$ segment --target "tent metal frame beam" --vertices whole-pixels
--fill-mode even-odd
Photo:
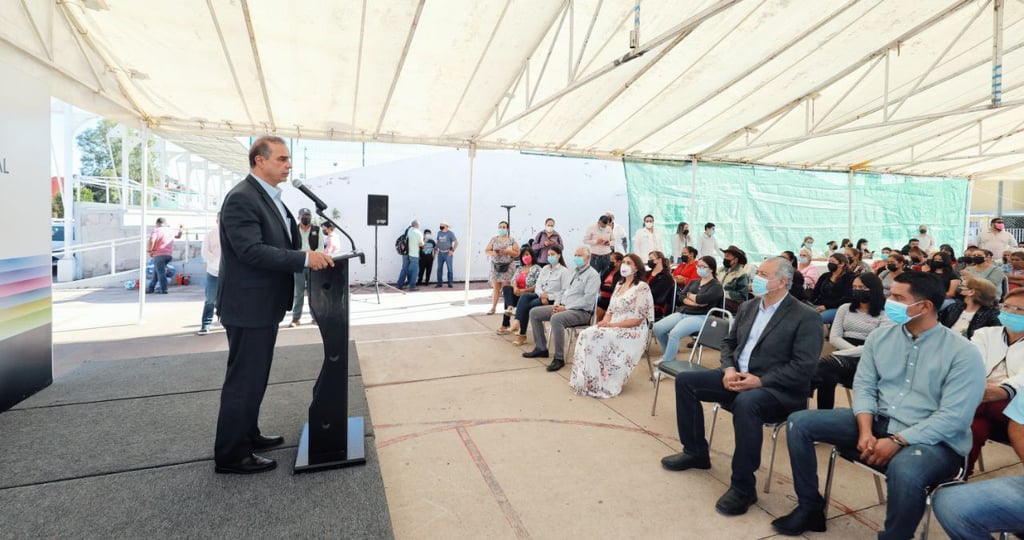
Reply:
[[[715,4],[705,9],[656,37],[649,42],[640,46],[637,50],[630,52],[595,71],[575,81],[571,84],[538,102],[532,104],[523,111],[498,125],[490,128],[477,135],[474,139],[486,137],[510,126],[565,96],[574,92],[631,60],[638,58],[647,52],[668,42],[676,36],[685,32],[691,31],[705,21],[740,2],[740,0],[720,0]]]
[[[230,54],[225,37],[213,4],[213,0],[206,0],[207,5],[211,20],[216,30],[223,54],[228,65],[233,83],[243,109],[249,122],[254,123],[253,118],[248,103],[246,99],[233,61]]]
[[[396,88],[401,75],[419,23],[425,4],[426,0],[419,0],[416,11],[406,38],[400,58],[390,85],[388,93],[380,114],[376,127],[374,131],[374,135],[379,135],[388,111]]]
[[[367,0],[363,0],[361,9],[360,26],[359,41],[357,53],[356,64],[355,83],[353,89],[354,93],[351,119],[350,126],[356,126],[356,116],[358,109],[359,92],[361,76],[361,67],[365,36],[365,28],[367,8]]]
[[[276,133],[277,128],[272,109],[268,89],[261,59],[259,53],[253,23],[249,6],[248,0],[241,0],[240,2],[252,52],[254,65],[256,69],[267,115],[270,131]]]
[[[563,4],[559,11],[559,20],[555,28],[555,33],[552,38],[534,85],[532,93],[528,87],[526,88],[527,94],[526,102],[528,109],[533,102],[535,100],[551,57],[555,48],[558,43],[558,39],[565,21],[570,3],[566,0]]]
[[[755,128],[769,119],[773,118],[782,110],[821,92],[852,73],[877,57],[884,54],[886,50],[893,48],[951,16],[972,2],[972,0],[960,0],[887,43],[814,87],[803,95],[752,122],[734,131],[701,150],[698,154],[702,156],[714,155],[724,148],[741,135],[749,128]]]
[[[961,146],[926,158],[916,157],[910,161],[898,162],[880,163],[873,166],[886,169],[893,168],[905,168],[936,161],[946,161],[950,160],[949,156],[957,155],[962,152],[970,150],[980,144],[993,143],[987,147],[981,150],[980,154],[974,154],[969,156],[961,157],[960,159],[976,158],[985,156],[998,143],[1024,132],[1024,128],[1022,128],[1022,124],[1017,125],[1012,130],[998,134],[971,144]],[[949,139],[945,142],[950,142],[973,126],[973,124],[968,124],[965,128]],[[928,154],[927,150],[924,155]]]
[[[997,106],[1001,103],[1002,95],[1002,77],[1004,18],[1004,10],[1003,0],[995,0],[993,6],[993,44],[992,67],[991,96],[991,101],[992,105]]]
[[[594,27],[602,9],[604,0],[598,0],[579,51],[577,59],[571,68],[570,83],[577,79],[582,61],[590,41]],[[572,55],[569,56],[571,61]]]
[[[27,0],[20,0],[20,3],[27,19],[39,43],[46,55],[48,60],[52,62],[54,61],[54,56],[52,48],[52,43],[47,43],[32,13],[27,4]]]

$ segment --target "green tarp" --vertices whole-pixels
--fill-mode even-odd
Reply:
[[[796,251],[805,236],[814,236],[816,252],[824,252],[826,241],[849,237],[850,199],[852,195],[852,241],[865,238],[873,251],[887,245],[898,250],[917,234],[919,224],[927,224],[938,243],[950,243],[959,254],[964,240],[967,215],[968,182],[962,178],[938,178],[866,173],[856,173],[851,187],[848,173],[734,165],[698,163],[696,178],[690,162],[625,160],[624,167],[627,188],[631,237],[648,213],[655,217],[656,229],[667,254],[671,249],[671,238],[679,222],[688,221],[693,239],[702,234],[705,222],[715,222],[717,243],[723,248],[731,244],[742,248],[753,263],[784,250]]]

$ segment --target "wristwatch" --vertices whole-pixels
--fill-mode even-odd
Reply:
[[[887,438],[889,438],[895,442],[900,448],[904,448],[908,446],[908,444],[900,437],[896,434],[892,434]]]

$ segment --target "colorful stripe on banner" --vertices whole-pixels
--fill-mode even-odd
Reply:
[[[0,260],[0,341],[50,323],[52,319],[52,293],[51,289],[52,259],[48,254],[35,256],[6,259]]]

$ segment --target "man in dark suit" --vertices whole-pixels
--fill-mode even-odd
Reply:
[[[793,277],[794,268],[785,258],[777,257],[763,262],[752,282],[752,290],[757,297],[742,303],[721,351],[721,368],[717,370],[697,370],[680,374],[675,381],[678,432],[684,447],[683,452],[661,459],[664,468],[675,471],[710,468],[709,448],[705,437],[702,401],[732,405],[735,438],[730,488],[716,503],[716,510],[725,515],[741,515],[756,501],[755,472],[760,465],[764,423],[783,421],[791,412],[805,408],[810,391],[811,382],[823,343],[823,329],[820,318],[813,309],[798,301],[788,293]]]
[[[286,180],[291,170],[290,155],[285,142],[278,137],[261,137],[254,142],[248,155],[252,173],[226,195],[221,210],[220,238],[222,253],[217,300],[217,308],[229,342],[228,364],[221,396],[215,444],[215,471],[219,473],[253,473],[267,471],[277,467],[274,460],[255,455],[254,451],[270,448],[284,443],[283,437],[262,435],[258,426],[259,409],[266,389],[279,325],[293,300],[293,274],[307,268],[315,271],[334,265],[330,256],[311,250],[301,252],[298,228],[290,213],[281,200],[281,190],[276,186]]]

